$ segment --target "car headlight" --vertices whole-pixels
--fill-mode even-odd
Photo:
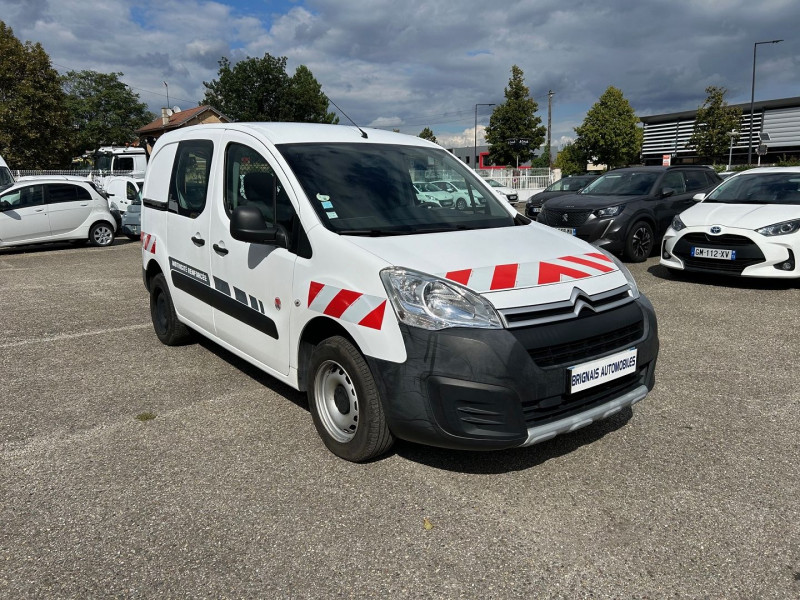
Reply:
[[[629,270],[618,258],[602,248],[596,248],[596,250],[602,253],[612,260],[625,277],[629,285],[631,297],[635,299],[639,298],[640,292],[637,284]]]
[[[503,327],[500,318],[492,305],[481,296],[457,284],[440,278],[415,271],[398,267],[383,269],[380,274],[382,281],[399,320],[407,325],[429,330],[438,330],[451,327],[467,327],[489,329],[499,329]]]
[[[671,226],[672,229],[677,232],[682,230],[682,229],[686,228],[686,226],[681,219],[679,215],[675,215],[675,216],[672,221]]]
[[[786,221],[771,225],[755,230],[758,233],[765,236],[771,236],[792,234],[800,230],[800,220],[794,220],[790,221]]]
[[[621,204],[620,205],[612,206],[594,211],[595,216],[600,217],[612,217],[618,215],[622,208]]]

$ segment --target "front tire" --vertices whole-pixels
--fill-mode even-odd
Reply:
[[[190,337],[190,330],[178,320],[164,275],[159,273],[152,280],[150,286],[150,306],[151,318],[156,335],[161,342],[168,346],[180,345],[188,341]]]
[[[394,438],[387,425],[378,389],[368,366],[360,352],[344,337],[336,336],[325,340],[315,347],[310,358],[307,386],[309,407],[315,427],[327,448],[337,456],[352,462],[364,462],[385,453],[394,443]]]
[[[640,221],[635,223],[629,232],[625,243],[624,256],[627,261],[636,263],[645,261],[651,255],[655,242],[653,230],[650,224],[645,221]]]
[[[460,211],[466,210],[467,206],[467,201],[463,198],[458,198],[455,205],[456,209]]]
[[[89,232],[89,241],[92,246],[102,247],[109,246],[114,243],[115,235],[115,229],[110,223],[100,221],[92,225]]]

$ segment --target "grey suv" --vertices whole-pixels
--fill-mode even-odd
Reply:
[[[549,199],[538,216],[538,221],[576,236],[610,252],[622,255],[628,261],[641,262],[649,257],[675,216],[693,204],[693,195],[712,190],[721,180],[712,168],[698,166],[644,166],[615,169],[598,178],[577,193]]]

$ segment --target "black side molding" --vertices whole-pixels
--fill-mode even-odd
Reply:
[[[142,202],[144,206],[157,210],[166,211],[168,210],[168,204],[165,202],[158,201],[148,198],[143,198]]]

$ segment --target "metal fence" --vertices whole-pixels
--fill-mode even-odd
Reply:
[[[136,178],[144,178],[144,171],[109,171],[85,169],[73,170],[15,170],[11,172],[17,181],[22,177],[70,176],[85,178],[92,181],[101,189],[105,187],[106,178],[113,176],[126,176]]]

